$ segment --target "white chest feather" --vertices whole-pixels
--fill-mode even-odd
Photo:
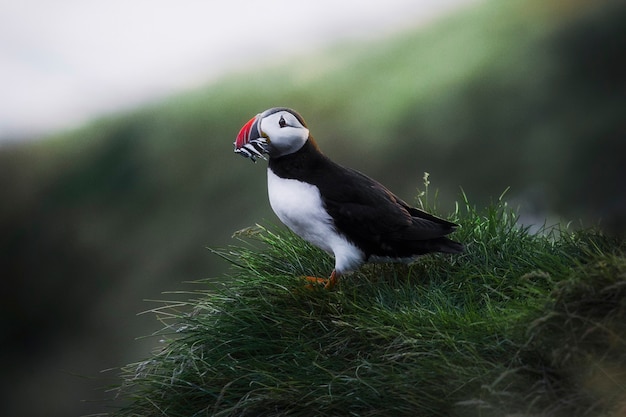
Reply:
[[[293,179],[285,179],[278,177],[268,168],[268,194],[271,207],[280,220],[295,233],[304,239],[335,256],[335,267],[338,272],[347,272],[359,266],[364,261],[364,254],[335,229],[333,221],[324,208],[320,195],[319,189],[313,185]]]

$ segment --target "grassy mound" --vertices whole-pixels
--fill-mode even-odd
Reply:
[[[173,304],[154,310],[166,326],[159,335],[164,345],[148,360],[126,367],[120,394],[129,401],[115,416],[292,415],[321,415],[494,416],[514,413],[573,416],[620,415],[626,405],[626,262],[621,245],[593,232],[574,232],[552,227],[535,234],[516,224],[516,214],[502,201],[480,212],[466,202],[453,219],[462,225],[454,238],[466,243],[468,252],[459,256],[430,255],[411,265],[369,265],[341,281],[336,291],[306,290],[300,276],[307,274],[329,275],[333,260],[286,231],[258,226],[238,233],[242,244],[215,252],[230,261],[234,267],[231,279],[215,290],[198,289],[187,303]]]

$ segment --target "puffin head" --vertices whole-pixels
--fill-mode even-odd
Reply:
[[[254,163],[258,157],[265,159],[264,153],[275,158],[298,151],[306,142],[309,138],[309,131],[302,117],[294,110],[282,107],[269,109],[255,116],[244,125],[239,132],[234,143],[234,152],[251,159]]]

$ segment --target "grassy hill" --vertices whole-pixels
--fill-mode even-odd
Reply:
[[[335,160],[368,173],[410,201],[424,171],[429,171],[438,184],[441,211],[451,211],[461,185],[480,207],[511,185],[511,204],[522,206],[522,220],[565,219],[593,223],[602,218],[601,226],[610,234],[624,233],[626,202],[621,179],[626,177],[622,156],[624,152],[626,75],[624,8],[622,2],[513,1],[484,3],[423,29],[364,44],[341,45],[324,52],[298,55],[291,62],[255,70],[254,64],[216,84],[127,114],[113,116],[40,142],[0,148],[0,269],[4,278],[3,322],[6,356],[11,359],[3,374],[15,390],[2,392],[3,414],[75,415],[101,409],[99,404],[79,404],[77,400],[101,397],[93,389],[107,382],[90,379],[100,371],[145,356],[153,342],[133,340],[158,328],[152,317],[134,315],[151,307],[143,299],[161,299],[163,291],[180,289],[183,281],[221,276],[227,265],[203,248],[228,245],[235,230],[274,218],[266,201],[263,165],[253,165],[232,154],[232,141],[241,124],[260,111],[278,104],[294,107],[304,115],[323,150]],[[26,401],[39,383],[50,387],[38,402]]]
[[[312,274],[325,275],[333,268],[328,257],[290,233],[257,227],[239,233],[243,243],[217,252],[235,266],[233,280],[217,289],[206,291],[206,283],[197,282],[199,288],[186,303],[173,303],[154,311],[166,326],[158,335],[160,349],[146,360],[126,367],[121,396],[130,402],[113,416],[341,416],[345,415],[454,416],[548,415],[553,416],[621,416],[626,408],[626,256],[619,244],[595,233],[548,229],[534,235],[516,223],[516,215],[502,203],[480,211],[467,204],[457,215],[462,228],[454,235],[468,245],[466,253],[459,256],[432,256],[410,266],[370,266],[341,281],[338,291],[307,289],[301,276]]]

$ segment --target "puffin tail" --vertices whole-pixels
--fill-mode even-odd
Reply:
[[[439,252],[453,254],[463,253],[465,249],[463,244],[457,242],[445,237],[434,239],[431,242],[433,246],[433,250]]]

